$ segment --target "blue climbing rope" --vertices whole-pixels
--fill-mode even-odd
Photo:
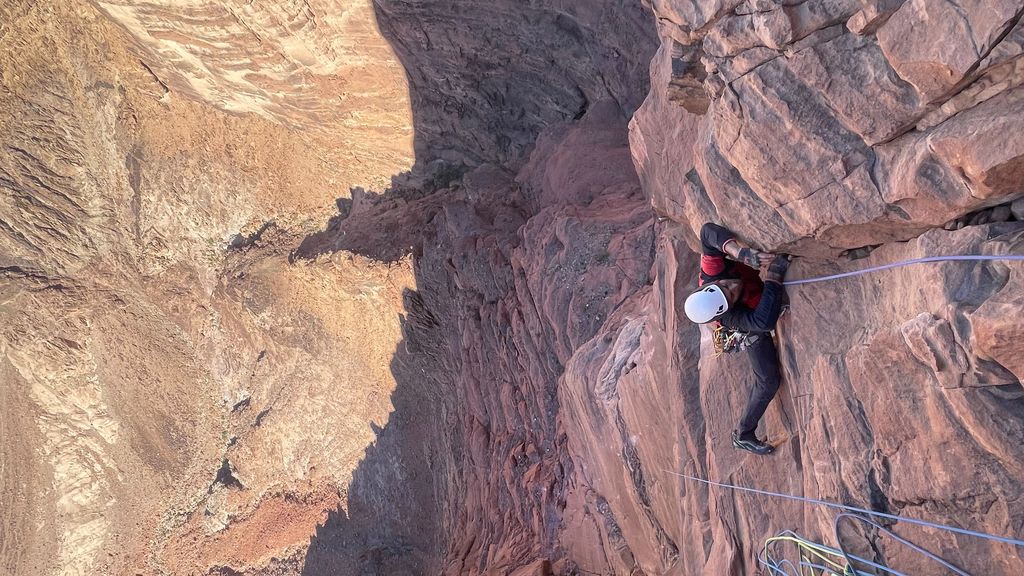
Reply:
[[[881,570],[893,576],[908,576],[893,569],[847,552],[841,543],[839,527],[842,520],[848,518],[868,524],[904,545],[939,563],[959,576],[971,575],[937,555],[899,536],[892,531],[864,516],[875,516],[990,540],[1024,548],[1024,540],[984,533],[921,520],[884,513],[822,500],[763,490],[708,480],[667,470],[662,470],[669,474],[717,487],[804,502],[844,510],[834,520],[835,538],[840,547],[834,548],[806,540],[791,530],[787,530],[766,541],[763,553],[757,553],[757,560],[776,576],[792,576],[785,567],[794,565],[788,559],[774,560],[769,554],[769,545],[785,541],[796,542],[800,555],[799,566],[826,570],[830,573],[842,576],[869,576],[855,568],[855,562]],[[825,561],[831,567],[812,563],[804,556],[805,552]],[[844,568],[823,554],[844,558],[847,564]],[[799,576],[803,572],[795,568]]]
[[[662,471],[684,478],[714,486],[763,495],[805,502],[844,510],[850,512],[857,512],[865,515],[886,518],[901,522],[919,525],[966,535],[983,538],[1016,546],[1024,547],[1024,540],[984,533],[906,517],[884,513],[822,500],[750,488],[712,481],[667,470]]]
[[[881,265],[859,270],[830,275],[797,280],[789,280],[784,282],[785,286],[790,286],[820,282],[849,277],[921,263],[949,261],[992,261],[997,260],[1024,261],[1024,255],[961,255],[957,256],[937,256],[912,259],[889,264]]]
[[[834,520],[834,528],[835,536],[839,551],[842,553],[848,564],[852,566],[851,557],[842,546],[839,531],[840,521],[845,518],[848,518],[865,523],[883,532],[893,539],[927,557],[941,564],[945,567],[959,576],[969,576],[971,575],[937,555],[899,536],[887,528],[869,519],[857,514],[845,513],[839,513]]]

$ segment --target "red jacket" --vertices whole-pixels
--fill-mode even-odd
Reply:
[[[726,242],[735,238],[731,232],[723,227],[709,223],[703,226],[701,232],[702,251],[701,262],[701,269],[698,281],[699,286],[722,279],[740,279],[742,284],[742,291],[739,302],[750,310],[755,310],[760,302],[764,287],[758,271],[744,264],[727,259],[723,247]]]

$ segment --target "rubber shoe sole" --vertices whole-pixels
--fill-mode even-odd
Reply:
[[[733,446],[738,449],[747,451],[757,455],[769,455],[774,452],[774,448],[769,444],[756,440],[744,440],[740,439],[734,430],[732,437]]]

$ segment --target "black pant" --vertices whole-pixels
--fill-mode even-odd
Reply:
[[[762,333],[757,340],[747,348],[755,376],[755,380],[749,396],[745,412],[739,424],[739,432],[743,435],[753,435],[760,420],[777,391],[780,384],[780,371],[777,353],[771,333]]]

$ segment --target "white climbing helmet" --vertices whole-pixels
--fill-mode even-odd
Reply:
[[[725,312],[729,309],[729,303],[723,291],[718,285],[710,284],[697,290],[687,297],[684,305],[685,313],[690,320],[699,324],[707,323]]]

